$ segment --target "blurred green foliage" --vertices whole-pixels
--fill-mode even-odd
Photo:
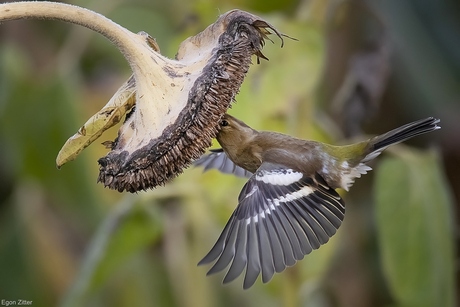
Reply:
[[[454,285],[454,253],[452,243],[445,240],[453,234],[451,199],[450,193],[446,190],[447,182],[441,172],[437,154],[430,152],[425,153],[407,149],[396,157],[387,158],[382,161],[377,174],[375,191],[376,203],[376,219],[379,238],[381,243],[383,264],[390,288],[396,299],[402,306],[454,306],[453,283]]]
[[[363,139],[363,133],[347,133],[347,125],[341,123],[358,122],[363,132],[380,133],[420,117],[432,116],[441,117],[441,130],[413,140],[408,144],[438,147],[437,152],[399,148],[374,164],[376,179],[370,174],[359,180],[345,197],[347,212],[343,226],[330,242],[266,284],[259,282],[248,291],[242,291],[241,278],[229,285],[221,286],[222,275],[206,277],[207,268],[195,266],[212,246],[234,208],[244,179],[191,168],[165,187],[132,195],[123,195],[96,184],[98,158],[106,154],[106,148],[94,143],[76,160],[57,171],[54,163],[56,155],[65,140],[105,103],[130,74],[128,65],[114,47],[104,39],[86,29],[57,22],[30,20],[0,24],[0,300],[32,299],[34,306],[310,306],[455,306],[458,270],[455,266],[456,202],[459,196],[460,141],[457,135],[460,127],[460,47],[454,43],[460,26],[452,3],[407,1],[256,1],[249,3],[242,1],[101,1],[84,0],[71,2],[100,12],[134,32],[144,30],[157,39],[163,54],[173,58],[180,42],[214,22],[218,15],[234,8],[246,10],[262,17],[298,41],[287,40],[282,50],[278,41],[265,45],[264,54],[271,60],[253,65],[230,113],[258,129],[275,130],[300,137],[344,144],[344,135]],[[349,62],[364,53],[377,54],[375,44],[382,41],[382,30],[389,42],[392,56],[378,60],[392,73],[388,80],[380,70],[371,70],[364,78],[378,83],[386,90],[373,102],[368,97],[374,90],[361,80],[346,95],[360,99],[346,99],[346,103],[334,104],[346,75],[356,73]],[[103,135],[102,141],[116,138],[116,128]]]

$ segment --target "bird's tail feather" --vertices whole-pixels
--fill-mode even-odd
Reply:
[[[397,144],[413,137],[429,132],[442,128],[437,125],[440,121],[440,120],[429,116],[428,118],[416,121],[405,125],[390,131],[384,134],[374,137],[371,141],[370,153],[361,161],[366,162],[373,159],[377,156],[384,150],[391,145]]]

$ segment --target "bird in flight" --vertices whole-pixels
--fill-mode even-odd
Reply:
[[[230,265],[222,283],[231,282],[245,271],[243,288],[247,289],[253,285],[261,273],[263,283],[269,282],[275,272],[279,273],[325,243],[334,235],[344,219],[345,203],[335,189],[340,188],[348,191],[356,179],[372,169],[365,164],[377,156],[388,147],[416,136],[439,129],[439,119],[431,117],[410,123],[365,141],[345,146],[335,146],[315,141],[305,140],[274,132],[255,130],[233,116],[225,114],[220,122],[220,131],[216,137],[221,147],[195,161],[195,166],[202,166],[205,170],[217,169],[222,172],[249,178],[239,195],[237,206],[212,249],[199,263],[199,265],[215,262],[207,275],[221,271]]]

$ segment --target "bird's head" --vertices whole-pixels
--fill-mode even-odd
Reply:
[[[232,116],[226,113],[222,118],[219,123],[219,128],[220,130],[217,136],[217,139],[221,145],[221,146],[225,148],[237,146],[250,140],[257,132],[243,122]]]

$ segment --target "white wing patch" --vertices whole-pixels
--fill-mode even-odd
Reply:
[[[277,185],[281,185],[286,186],[298,181],[304,176],[301,172],[297,172],[291,169],[284,169],[282,170],[277,170],[265,171],[265,170],[257,172],[255,179],[259,181],[262,181],[267,184]]]
[[[314,191],[311,187],[307,186],[304,186],[299,190],[289,194],[287,194],[284,196],[282,196],[278,199],[273,199],[273,203],[274,201],[276,205],[279,205],[279,202],[283,202],[284,203],[288,202],[293,201],[300,198],[305,197],[314,192]]]
[[[246,225],[250,224],[252,221],[256,223],[259,221],[259,217],[263,219],[273,211],[279,206],[283,203],[291,202],[292,201],[305,197],[314,192],[314,189],[308,186],[304,186],[299,190],[274,199],[266,199],[266,203],[268,204],[268,208],[261,212],[256,215],[246,219]]]

